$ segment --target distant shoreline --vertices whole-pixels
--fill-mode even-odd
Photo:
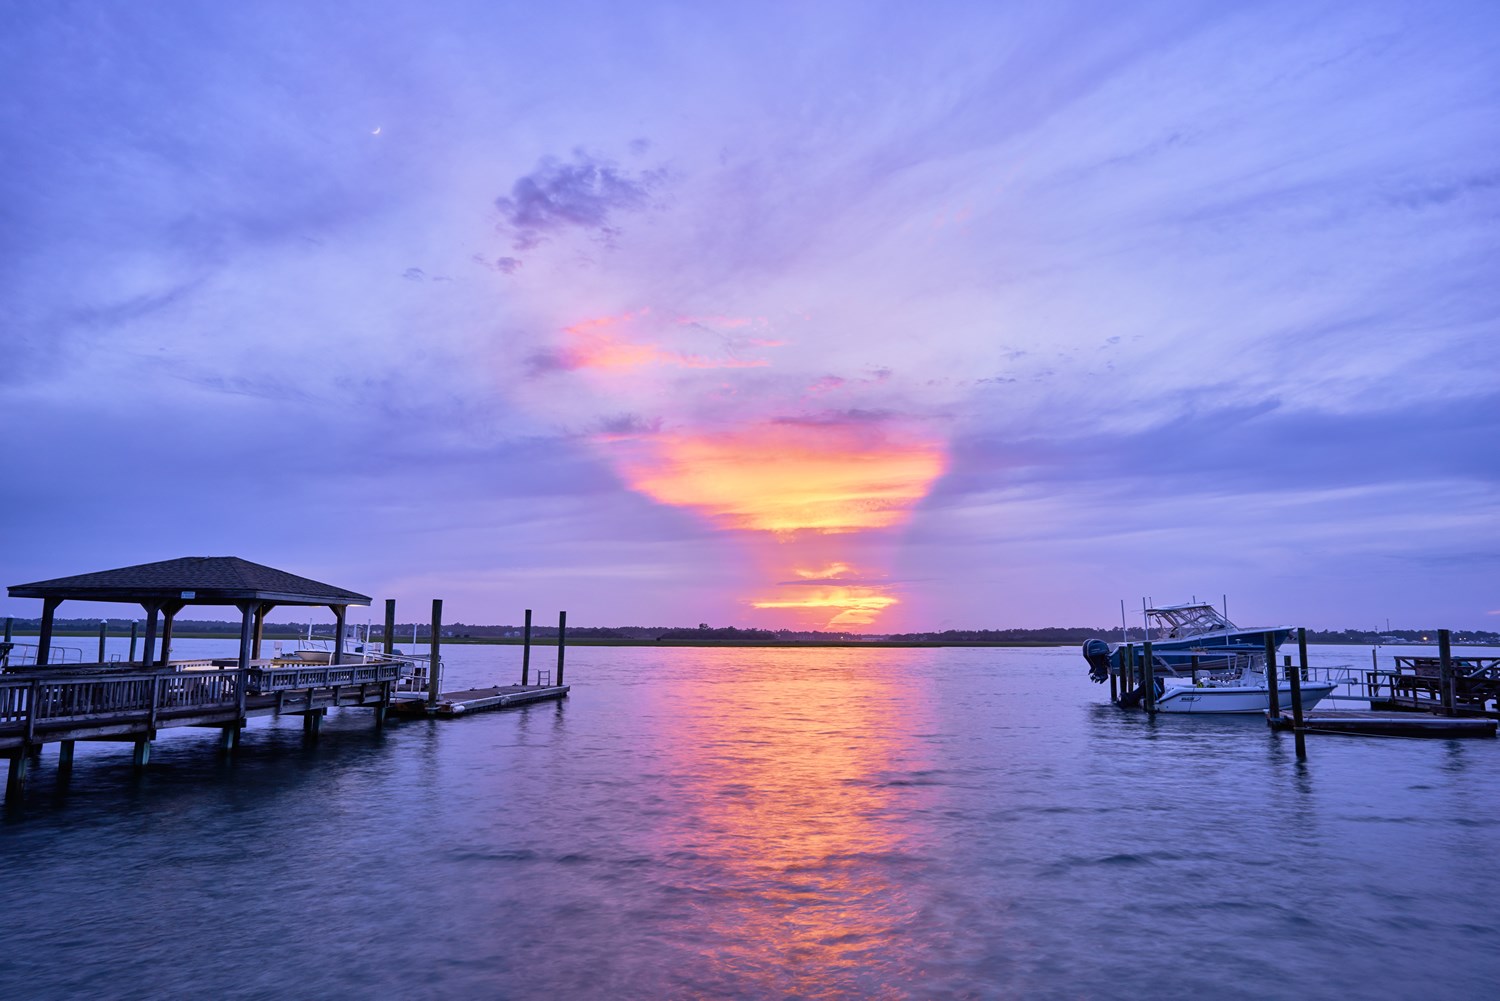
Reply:
[[[582,637],[568,636],[566,647],[793,648],[1030,648],[1075,646],[1077,641],[1070,639],[1041,639],[1000,641],[924,639],[920,640],[873,639],[869,640],[830,639],[798,639],[776,640],[754,639],[722,639]],[[1309,646],[1340,645],[1402,648],[1436,646],[1436,637],[1430,642],[1377,643],[1351,639],[1319,639],[1309,636]],[[441,638],[440,645],[480,645],[523,646],[523,639],[516,637],[445,637]],[[206,639],[238,641],[238,632],[174,632],[174,639]],[[53,638],[97,640],[98,631],[56,630]],[[538,647],[556,647],[556,636],[532,636],[531,645]],[[302,636],[264,636],[261,644],[297,642]],[[1466,647],[1500,648],[1500,642],[1471,640],[1458,643]],[[16,629],[13,634],[16,638],[39,635],[35,629]],[[416,649],[426,648],[431,641],[426,637],[418,637]],[[412,647],[412,640],[397,638],[397,647]],[[332,639],[326,635],[315,635],[314,639],[324,644]],[[124,638],[119,630],[111,629],[110,638]]]

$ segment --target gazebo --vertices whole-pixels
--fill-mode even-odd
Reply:
[[[65,599],[140,604],[147,614],[143,664],[146,669],[166,664],[174,619],[184,607],[199,605],[236,607],[241,613],[239,666],[242,670],[259,657],[264,618],[271,609],[284,605],[329,607],[337,621],[333,663],[339,663],[343,652],[345,618],[348,605],[370,605],[370,597],[236,557],[186,557],[8,587],[9,597],[41,598],[43,608],[36,660],[38,668],[48,663],[56,610]],[[155,652],[158,616],[162,616],[162,655],[159,661]]]

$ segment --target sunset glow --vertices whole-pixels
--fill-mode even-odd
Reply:
[[[602,316],[581,321],[565,328],[566,342],[548,357],[553,368],[569,371],[587,369],[620,372],[651,366],[672,366],[692,369],[755,368],[767,365],[764,359],[742,359],[731,357],[710,357],[702,354],[673,350],[645,338],[650,336],[651,311],[648,307],[633,312],[615,316]],[[745,321],[732,324],[742,327]],[[690,322],[679,320],[678,325]]]
[[[832,586],[815,589],[805,597],[763,599],[750,602],[753,608],[801,611],[810,613],[806,621],[817,627],[840,629],[871,625],[886,608],[899,603],[898,599],[877,588],[864,586]]]
[[[639,442],[622,464],[629,483],[635,489],[663,503],[694,509],[722,527],[779,534],[811,532],[835,534],[887,528],[903,523],[945,467],[945,454],[936,441],[896,437],[868,429],[831,426],[766,425],[720,435],[669,433]]]

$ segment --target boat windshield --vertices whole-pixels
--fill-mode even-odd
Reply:
[[[1157,639],[1177,639],[1234,629],[1235,625],[1209,604],[1189,604],[1178,606],[1169,606],[1148,609],[1147,614],[1158,629]]]

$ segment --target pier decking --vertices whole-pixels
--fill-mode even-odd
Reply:
[[[571,686],[545,684],[529,686],[518,685],[498,686],[443,693],[433,703],[418,695],[396,695],[390,705],[390,713],[400,716],[430,716],[449,717],[486,710],[513,707],[543,701],[557,700],[566,697]]]
[[[1289,711],[1269,720],[1273,728],[1286,731],[1371,736],[1445,738],[1494,738],[1497,733],[1497,720],[1469,717],[1444,717],[1423,713],[1346,710],[1342,711],[1311,710],[1303,712],[1300,727]]]

